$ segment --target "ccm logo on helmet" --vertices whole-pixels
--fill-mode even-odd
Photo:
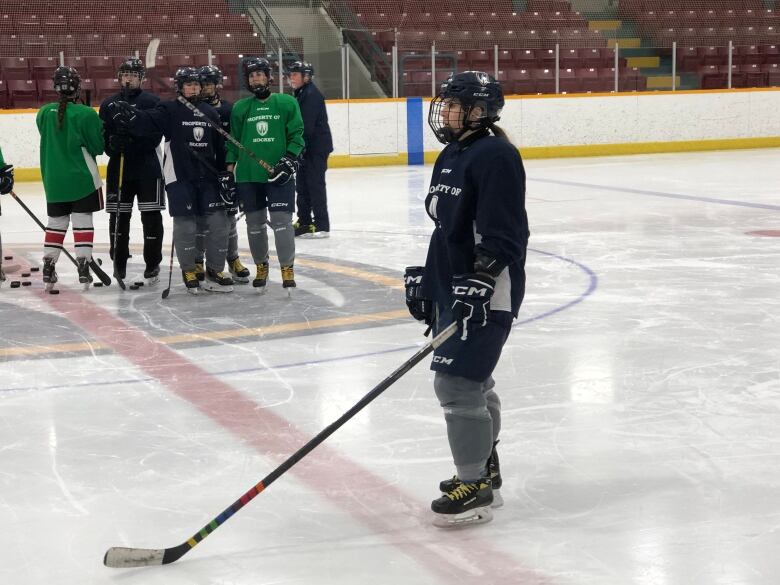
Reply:
[[[414,284],[421,284],[422,280],[422,276],[411,276],[411,275],[406,277],[406,283],[407,285]]]
[[[454,358],[449,358],[441,356],[434,356],[432,361],[435,363],[439,363],[447,365],[452,365]]]
[[[485,297],[488,289],[485,287],[479,288],[471,286],[470,287],[464,286],[453,286],[453,293],[458,295],[469,296],[478,296]]]

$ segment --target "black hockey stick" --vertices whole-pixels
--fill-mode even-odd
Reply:
[[[418,363],[457,331],[457,323],[452,323],[369,392],[337,420],[329,425],[258,483],[194,535],[187,541],[177,546],[165,549],[147,549],[120,547],[112,547],[104,555],[104,564],[109,567],[118,568],[140,567],[173,563],[188,552],[292,467],[387,389]]]
[[[89,264],[90,267],[94,273],[105,286],[109,286],[111,283],[111,279],[102,269],[95,260],[94,258],[91,258]],[[45,233],[46,228],[42,222],[39,219],[19,197],[14,191],[11,191],[11,195]],[[63,245],[62,251],[71,261],[75,265],[78,267],[78,263]]]
[[[123,183],[124,173],[124,167],[125,159],[124,152],[120,152],[120,157],[119,180],[117,192],[117,209],[115,217],[113,244],[113,272],[118,284],[122,290],[126,290],[126,286],[123,281],[123,279],[118,276],[117,264],[118,252],[119,226],[121,213],[121,203]]]
[[[195,105],[179,94],[176,99],[194,113],[204,118],[210,126],[226,139],[249,156],[253,160],[270,173],[274,168],[266,162],[258,158],[252,151],[248,149],[240,142],[227,132],[218,124],[212,120],[199,109]]]
[[[169,268],[168,285],[166,289],[162,291],[162,299],[166,299],[169,295],[171,287],[173,266],[174,259],[175,245],[175,240],[173,240],[173,236],[172,234],[171,251],[170,255]]]

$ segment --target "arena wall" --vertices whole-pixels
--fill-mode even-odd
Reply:
[[[743,148],[780,147],[780,89],[747,89],[740,90],[508,97],[500,124],[509,134],[525,158],[544,158]],[[419,98],[386,99],[334,100],[327,102],[335,149],[330,162],[332,167],[398,164],[418,164],[423,160],[431,163],[441,147],[427,127],[427,102]],[[17,167],[17,180],[38,180],[38,134],[35,125],[35,110],[0,110],[0,145],[7,161]],[[99,164],[108,162],[102,156]]]

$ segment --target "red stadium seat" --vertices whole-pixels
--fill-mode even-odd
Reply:
[[[38,106],[38,92],[36,82],[33,80],[10,79],[5,82],[8,88],[10,105],[14,108],[30,108]]]
[[[99,103],[105,98],[118,92],[120,88],[118,80],[115,78],[94,78],[94,91],[93,102]]]

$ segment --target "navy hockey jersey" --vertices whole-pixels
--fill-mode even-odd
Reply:
[[[131,137],[131,142],[125,153],[125,161],[124,176],[136,179],[156,179],[162,177],[162,153],[160,147],[163,132],[156,132],[145,136]],[[105,151],[109,157],[108,172],[109,177],[118,176],[120,153],[112,149],[109,142],[110,136],[117,133],[117,129],[112,119],[110,104],[120,100],[128,102],[140,110],[146,110],[156,107],[160,100],[158,96],[139,89],[124,92],[120,92],[106,98],[101,104],[99,114],[104,123]]]
[[[230,131],[230,118],[233,106],[232,102],[221,99],[219,106],[213,106],[220,117],[222,129],[229,133]],[[217,163],[217,169],[221,172],[226,171],[226,150],[222,149],[216,153]]]
[[[521,158],[516,148],[506,140],[490,135],[487,130],[482,130],[460,142],[447,145],[436,160],[426,201],[426,210],[436,226],[431,238],[423,279],[424,296],[447,308],[452,304],[451,285],[453,275],[474,272],[475,247],[478,243],[507,266],[496,279],[496,288],[490,304],[491,310],[510,311],[516,317],[523,299],[525,286],[525,260],[529,231],[525,203],[525,172]]]
[[[140,111],[131,124],[132,134],[148,135],[161,131],[165,139],[163,172],[166,185],[181,180],[216,179],[217,153],[224,152],[224,140],[201,115],[194,113],[177,100],[161,101],[154,109]],[[221,123],[219,115],[215,109],[206,103],[202,102],[197,104],[198,109],[216,123]]]

